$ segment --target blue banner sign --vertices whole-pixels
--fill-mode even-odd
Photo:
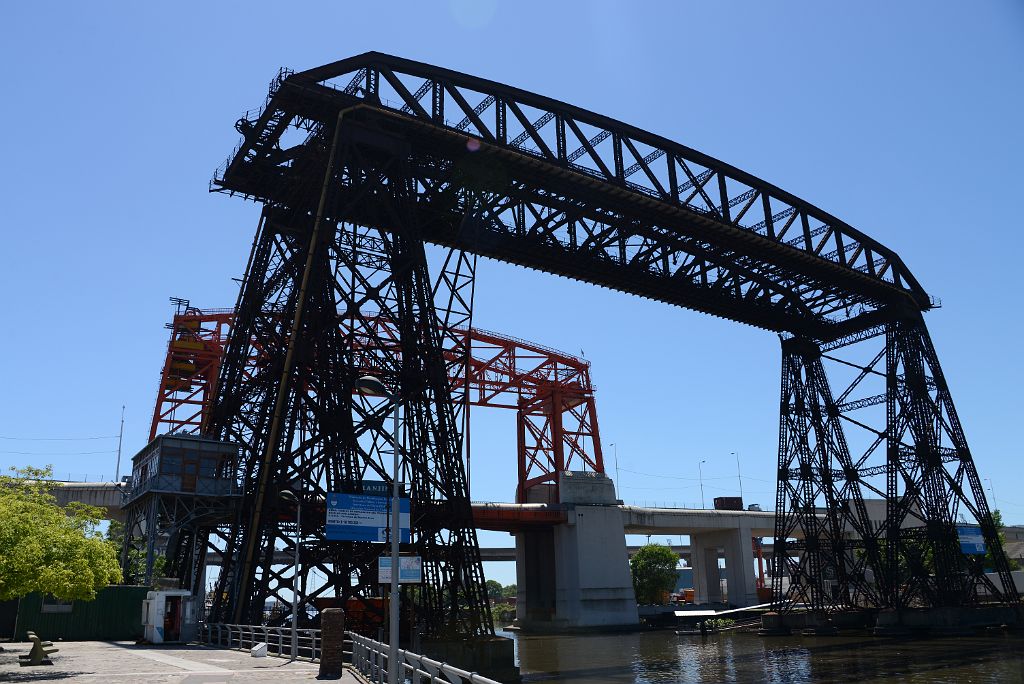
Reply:
[[[957,530],[960,542],[960,547],[963,554],[970,555],[985,555],[987,550],[981,528],[977,526],[958,526]]]
[[[333,492],[327,495],[326,527],[325,535],[328,540],[345,541],[387,542],[390,524],[391,495],[337,493]],[[407,543],[411,542],[410,527],[410,502],[408,497],[401,497],[399,509],[400,543]],[[368,489],[364,482],[364,492]],[[386,483],[378,483],[385,486],[387,492]]]

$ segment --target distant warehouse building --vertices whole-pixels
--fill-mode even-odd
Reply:
[[[1004,526],[1003,531],[1006,542],[1004,546],[1004,551],[1007,557],[1018,562],[1024,568],[1024,525],[1015,525],[1013,526]]]

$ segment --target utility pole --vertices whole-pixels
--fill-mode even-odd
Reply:
[[[400,599],[399,588],[400,559],[399,555],[400,533],[400,498],[401,486],[399,479],[401,474],[399,441],[400,437],[400,413],[402,406],[401,387],[391,394],[379,379],[373,376],[362,376],[357,382],[357,389],[361,394],[385,398],[394,403],[391,442],[393,461],[391,508],[389,531],[391,576],[390,574],[389,622],[389,647],[387,663],[388,684],[397,684],[405,678],[399,658],[399,605]],[[401,438],[404,445],[404,432]]]
[[[400,601],[399,590],[400,566],[399,548],[400,540],[400,488],[399,415],[401,404],[398,390],[392,397],[395,402],[393,413],[392,448],[393,456],[392,493],[390,531],[390,560],[391,566],[389,612],[389,652],[387,664],[388,682],[394,684],[404,680],[404,674],[399,658],[399,605]]]
[[[125,406],[122,405],[122,409],[120,425],[119,438],[117,452],[117,458],[114,482],[120,482],[120,474],[119,476],[122,449],[123,433]]]
[[[706,461],[706,459],[700,461],[698,465],[699,477],[701,496],[701,508],[704,509],[705,505],[704,493],[702,475],[702,466]]]
[[[619,480],[619,469],[617,457],[617,443],[610,443],[610,446],[612,446],[614,451],[615,473],[615,485],[617,497],[621,499],[622,495],[620,491]]]
[[[740,468],[740,459],[739,452],[731,452],[736,457],[737,471],[739,486],[740,499],[743,500],[742,478]]]
[[[992,498],[992,510],[997,512],[998,506],[996,500],[996,496],[994,492],[994,489],[991,478],[985,478],[989,484],[990,493]]]

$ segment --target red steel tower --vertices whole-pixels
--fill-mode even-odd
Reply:
[[[585,359],[513,337],[476,328],[454,330],[466,336],[469,352],[468,377],[456,373],[449,377],[454,396],[465,396],[469,406],[509,408],[517,412],[517,452],[518,474],[516,502],[526,502],[528,489],[548,485],[549,489],[537,498],[558,502],[558,473],[569,470],[587,470],[604,473],[604,467],[590,367]],[[190,306],[188,300],[172,299],[177,308],[170,325],[171,333],[151,425],[150,440],[163,433],[201,434],[214,393],[221,360],[234,317],[233,309],[200,309]],[[379,317],[372,322],[375,329],[384,333],[393,326],[389,320]],[[365,359],[366,373],[381,373],[369,354]],[[465,440],[467,461],[470,440]],[[249,363],[261,363],[255,357]]]

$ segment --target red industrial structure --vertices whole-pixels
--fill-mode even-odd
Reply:
[[[228,335],[234,315],[231,309],[214,309],[200,310],[190,307],[187,300],[172,297],[171,301],[177,308],[173,321],[166,326],[172,331],[162,372],[149,436],[150,442],[160,433],[199,433],[208,412]]]
[[[540,485],[552,485],[554,501],[558,501],[558,473],[567,470],[588,470],[603,473],[604,469],[593,388],[587,360],[527,341],[475,328],[455,330],[468,338],[462,348],[470,350],[468,364],[449,364],[451,369],[465,368],[468,378],[458,374],[449,378],[454,396],[465,396],[469,406],[496,407],[516,410],[518,475],[516,502],[525,502],[527,489]],[[163,433],[201,433],[213,397],[221,361],[235,315],[232,309],[200,309],[190,306],[188,300],[172,299],[177,309],[170,325],[171,333],[151,425],[150,440]],[[396,335],[385,334],[392,322],[380,316],[371,323],[377,332],[396,340],[395,353],[399,353]],[[379,372],[368,355],[364,362],[366,372]],[[466,420],[466,451],[468,459],[470,444]],[[258,365],[258,357],[249,362]]]

